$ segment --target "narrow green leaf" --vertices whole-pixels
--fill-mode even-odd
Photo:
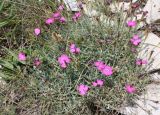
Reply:
[[[12,56],[16,59],[17,59],[17,55],[15,53],[8,49],[4,47],[3,47],[10,55],[11,53],[11,57]]]
[[[0,13],[2,10],[4,5],[4,1],[0,3]]]
[[[1,65],[9,69],[13,70],[14,68],[12,64],[4,60],[0,59],[0,65]]]
[[[7,23],[8,25],[8,21],[3,21],[1,22],[0,23],[0,28],[6,25]]]
[[[5,80],[9,80],[13,79],[13,77],[5,74],[1,71],[0,72],[0,77],[4,79]]]

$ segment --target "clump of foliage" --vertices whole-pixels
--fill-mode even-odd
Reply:
[[[14,26],[10,28],[7,25],[0,29],[9,28],[4,32],[2,37],[11,44],[9,47],[8,44],[2,45],[3,49],[5,52],[0,60],[2,67],[0,70],[0,74],[6,83],[0,90],[1,92],[0,98],[2,103],[0,105],[0,113],[5,114],[66,114],[70,115],[71,114],[92,114],[100,111],[107,112],[107,110],[120,107],[125,101],[129,102],[137,96],[143,89],[148,80],[144,77],[138,78],[139,74],[144,71],[141,67],[143,59],[136,62],[138,46],[141,42],[140,38],[134,38],[133,35],[139,34],[136,27],[136,24],[129,24],[120,12],[119,13],[106,17],[107,22],[102,22],[99,16],[90,18],[83,11],[83,9],[78,12],[67,11],[65,5],[63,10],[59,13],[66,19],[60,20],[52,16],[58,12],[59,14],[58,7],[64,3],[48,0],[43,1],[29,0],[19,3],[17,0],[8,2],[15,6],[14,7],[15,11]],[[102,60],[103,63],[101,68],[94,63]],[[112,12],[109,9],[100,11],[105,14]],[[45,21],[51,17],[51,22],[47,22]],[[100,84],[96,84],[97,80],[101,80]],[[97,5],[101,5],[105,8],[104,4],[99,4]]]

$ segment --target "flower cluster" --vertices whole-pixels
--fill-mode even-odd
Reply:
[[[130,41],[133,45],[138,46],[142,41],[138,35],[134,35],[132,39],[130,39]]]
[[[76,12],[72,17],[73,21],[75,22],[81,17],[81,13],[80,12]]]
[[[57,10],[57,11],[52,14],[52,16],[46,19],[45,22],[46,25],[50,25],[55,23],[57,21],[64,24],[65,22],[66,24],[67,20],[62,14],[63,9],[64,11],[64,5],[60,5]],[[74,12],[76,13],[72,16],[73,21],[76,22],[81,16],[81,14],[79,10],[78,12]],[[37,36],[41,33],[41,29],[39,28],[35,28],[34,30],[34,34]]]
[[[48,25],[50,25],[57,21],[61,23],[65,23],[67,22],[66,18],[62,15],[62,11],[64,10],[64,6],[62,5],[60,5],[57,10],[57,11],[53,13],[51,17],[45,20],[45,23]],[[94,65],[103,75],[107,76],[107,77],[112,75],[113,73],[113,68],[110,66],[106,64],[102,61],[96,61],[95,60]],[[61,68],[65,69],[71,62],[71,58],[66,54],[63,54],[57,58],[59,59],[57,60]],[[82,84],[81,84],[77,86],[77,89],[80,95],[86,95],[90,88],[89,87],[89,86]],[[70,53],[75,54],[79,54],[81,52],[80,48],[75,45],[77,44],[72,43],[69,47]],[[134,35],[130,40],[130,41],[134,46],[138,46],[142,41],[138,35]],[[95,80],[97,81],[92,82],[92,86],[97,87],[102,87],[104,84],[104,80],[100,79]],[[129,93],[134,93],[136,89],[135,88],[134,86],[128,84],[128,85],[125,86],[125,90]],[[78,11],[77,13],[76,11],[72,17],[72,19],[75,23],[81,16],[81,12]],[[26,53],[20,52],[18,56],[18,59],[21,61],[25,61],[27,58],[25,54]],[[147,63],[147,61],[142,59],[137,59],[136,61],[136,65],[148,64]],[[135,27],[137,25],[136,21],[131,21],[131,20],[127,22],[128,27]],[[40,65],[41,63],[40,59],[39,58],[35,58],[33,62],[36,67]],[[34,33],[37,37],[41,32],[40,28],[36,28],[34,29]]]
[[[66,54],[62,54],[59,58],[58,56],[58,61],[59,63],[62,68],[66,68],[67,66],[71,61],[70,57],[67,55]],[[70,47],[70,52],[76,54],[80,53],[80,48],[77,48],[75,44],[71,44]]]
[[[27,57],[25,53],[24,52],[20,52],[18,55],[18,60],[21,61],[26,61],[27,59]],[[33,65],[37,67],[41,64],[41,62],[39,58],[35,58],[33,62]]]
[[[53,17],[51,17],[47,19],[46,19],[45,23],[48,25],[50,25],[54,23],[56,21],[58,21],[62,23],[66,23],[67,21],[65,17],[63,17],[60,11],[57,11],[53,13],[52,16]]]
[[[96,61],[94,64],[96,67],[103,75],[108,76],[112,75],[113,74],[113,70],[111,66],[106,65],[103,61]],[[97,86],[102,87],[104,84],[104,80],[98,79],[96,81],[92,82],[92,86],[97,87]],[[85,90],[85,93],[83,90],[83,95],[85,95],[86,94],[88,90]],[[81,95],[82,95],[80,87],[78,90],[80,94]],[[82,87],[82,85],[78,86],[81,87]]]
[[[104,83],[104,81],[100,79],[95,80],[97,81],[92,82],[92,85],[96,87],[98,87],[96,86],[102,87]]]
[[[86,95],[89,90],[89,86],[83,84],[79,84],[81,85],[77,86],[77,89],[80,95]],[[97,86],[102,87],[104,83],[104,81],[100,79],[95,80],[97,81],[92,82],[92,86],[97,87]]]
[[[70,52],[73,53],[77,54],[80,53],[80,48],[77,48],[75,44],[71,44],[70,47]]]
[[[112,67],[107,65],[102,61],[96,61],[94,64],[99,71],[104,75],[107,76],[111,76],[113,73],[113,68]]]
[[[136,33],[130,40],[131,44],[135,46],[138,46],[142,41],[142,40]],[[137,59],[135,63],[137,64],[135,65],[144,65],[148,63],[147,60],[143,59]],[[136,26],[136,22],[134,21],[128,21],[127,24],[129,27],[135,27]],[[132,47],[131,51],[134,52],[136,52],[136,49]]]

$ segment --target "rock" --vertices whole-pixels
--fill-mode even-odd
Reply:
[[[138,53],[138,58],[147,59],[148,61],[148,63],[147,68],[145,65],[146,70],[149,71],[153,70],[154,69],[159,69],[160,67],[160,38],[156,35],[152,33],[149,33],[146,37],[142,38],[144,41],[141,45],[139,55]],[[160,74],[158,73],[153,74],[151,76],[152,80],[160,81]]]
[[[160,57],[159,59],[160,55],[160,38],[156,35],[153,33],[149,33],[148,35],[142,38],[143,39],[143,43],[141,44],[140,51],[138,57],[142,58],[146,58],[149,62],[149,65],[148,70],[160,68]]]
[[[139,0],[132,0],[132,3],[134,3],[138,1]]]
[[[121,108],[120,111],[125,114],[130,115],[159,115],[160,107],[160,85],[158,84],[159,85],[155,84],[151,84],[146,87],[146,92],[142,92],[144,93],[139,97],[139,100],[136,100],[135,103],[136,103],[134,107],[129,107],[131,106]]]
[[[84,12],[87,16],[91,17],[98,16],[101,14],[94,9],[93,8],[91,4],[85,4],[87,5],[83,5]]]
[[[116,3],[112,3],[110,6],[112,12],[117,13],[115,12],[120,12],[122,8],[122,11],[128,10],[130,7],[130,3],[124,2],[118,2]]]
[[[160,82],[160,74],[158,73],[154,73],[156,74],[151,75],[152,80],[158,82]]]
[[[149,115],[151,114],[152,115],[156,115],[156,114],[152,114],[154,113],[160,108],[160,85],[158,84],[151,84],[146,87],[146,92],[144,92],[144,93],[141,97],[140,95],[140,100],[136,101],[136,102],[141,109],[143,109],[143,113],[146,113]],[[139,113],[140,113],[140,109],[139,111],[136,112]],[[143,115],[143,114],[137,114],[139,115]],[[160,115],[158,113],[157,115]],[[145,115],[147,114],[144,114]]]
[[[158,104],[159,106],[160,102],[160,84],[151,84],[146,87],[146,91],[144,95],[141,96],[142,99],[148,100],[153,102],[157,104],[156,105]]]
[[[67,10],[75,11],[79,11],[81,9],[78,8],[78,4],[77,0],[63,0],[67,8]],[[61,1],[59,0],[58,0],[59,2]]]
[[[144,11],[148,11],[148,14],[146,16],[146,22],[149,24],[156,21],[156,20],[160,19],[160,0],[148,0],[143,10]]]

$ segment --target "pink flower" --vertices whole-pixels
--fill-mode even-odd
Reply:
[[[73,21],[75,22],[81,17],[81,13],[80,12],[76,12],[72,17]]]
[[[39,66],[41,63],[41,62],[39,58],[35,58],[34,63],[35,66]]]
[[[60,65],[62,68],[66,68],[67,66],[67,64],[65,63],[61,63],[61,65]]]
[[[59,11],[63,11],[64,9],[64,5],[60,5],[58,8]]]
[[[35,35],[38,36],[41,32],[40,28],[35,28],[34,31]]]
[[[70,52],[73,53],[75,52],[76,46],[75,44],[71,44],[70,47]]]
[[[21,52],[18,54],[18,59],[21,61],[25,61],[26,60],[26,56],[25,53]]]
[[[60,12],[56,12],[54,13],[53,13],[52,17],[57,20],[61,18],[61,13]]]
[[[144,65],[148,63],[147,60],[143,59],[137,59],[136,61],[136,65],[143,65],[144,63]]]
[[[96,61],[94,64],[100,72],[101,71],[106,67],[104,66],[106,66],[103,61]]]
[[[75,15],[78,19],[79,18],[81,17],[81,13],[80,12],[76,12]]]
[[[58,59],[58,61],[60,65],[62,68],[66,68],[67,66],[67,64],[69,64],[71,60],[70,59],[66,54],[62,54]]]
[[[127,22],[127,25],[130,27],[135,27],[136,25],[136,21],[131,21],[131,20]]]
[[[49,18],[44,22],[48,25],[52,24],[56,21],[52,18]]]
[[[103,86],[104,82],[103,80],[99,79],[97,79],[96,83],[97,81],[97,83],[100,87]]]
[[[70,52],[72,53],[76,53],[76,54],[80,53],[80,48],[77,48],[75,44],[71,44],[70,47]]]
[[[89,89],[89,87],[87,85],[81,84],[77,87],[77,89],[81,96],[82,94],[82,96],[85,95],[86,95]]]
[[[76,54],[80,53],[81,49],[80,51],[80,48],[76,48],[76,52],[74,53],[78,53]]]
[[[106,67],[101,71],[103,75],[104,74],[106,76],[111,76],[113,74],[113,70],[112,67],[108,66],[104,66]]]
[[[96,87],[98,85],[97,82],[92,82],[92,86]]]
[[[113,74],[113,70],[112,67],[111,67],[107,65],[102,61],[96,61],[94,64],[99,71],[106,76],[109,76]]]
[[[66,23],[67,20],[63,17],[62,17],[58,20],[62,23]]]
[[[136,90],[136,88],[135,87],[130,85],[126,85],[125,88],[126,92],[130,93],[130,94],[135,92]]]
[[[92,82],[92,85],[96,87],[97,86],[101,86],[99,87],[103,86],[104,82],[103,80],[99,79],[98,79],[94,82]]]
[[[130,39],[130,41],[133,45],[138,46],[142,41],[139,37],[138,35],[134,35],[132,39]]]

